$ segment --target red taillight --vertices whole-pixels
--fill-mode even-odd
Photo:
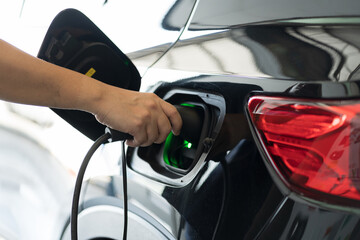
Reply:
[[[254,126],[267,154],[276,170],[289,187],[303,195],[309,195],[324,199],[329,195],[356,200],[360,200],[360,103],[352,101],[321,101],[317,101],[261,96],[250,97],[248,104],[248,110]],[[330,194],[325,195],[320,193]]]

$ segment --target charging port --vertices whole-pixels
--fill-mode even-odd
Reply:
[[[173,170],[175,171],[182,172],[189,170],[192,166],[194,161],[196,158],[196,153],[200,143],[200,139],[204,124],[204,116],[208,114],[206,105],[200,105],[192,103],[184,103],[175,106],[181,115],[183,121],[183,125],[179,136],[175,136],[174,134],[170,133],[166,140],[164,144],[163,157],[165,164]]]
[[[160,144],[154,144],[148,147],[139,147],[128,152],[129,157],[128,162],[129,167],[134,171],[158,181],[171,185],[177,186],[186,184],[194,178],[205,162],[212,145],[219,132],[225,116],[225,101],[223,97],[216,94],[190,90],[184,89],[172,89],[163,96],[163,99],[174,105],[178,110],[183,120],[183,125],[180,135],[176,136],[170,133],[164,143]]]

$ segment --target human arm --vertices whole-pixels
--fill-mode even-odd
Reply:
[[[98,121],[114,129],[128,133],[134,137],[134,139],[126,142],[130,146],[146,146],[154,143],[159,143],[165,140],[171,129],[175,134],[179,134],[181,127],[181,118],[175,107],[151,93],[141,93],[111,86],[71,70],[63,68],[41,60],[25,53],[9,44],[4,41],[0,40],[0,51],[2,56],[0,58],[0,99],[20,103],[66,109],[76,109],[86,111],[94,114]]]

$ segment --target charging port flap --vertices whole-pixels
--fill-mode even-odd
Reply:
[[[38,54],[39,58],[49,62],[81,73],[98,80],[117,87],[138,91],[140,87],[141,78],[135,66],[129,59],[93,22],[80,12],[74,9],[66,9],[58,14],[52,22],[46,34]],[[91,139],[95,140],[105,132],[105,126],[99,123],[92,114],[86,112],[75,110],[51,109],[74,127]]]

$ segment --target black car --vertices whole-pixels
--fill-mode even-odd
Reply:
[[[111,40],[78,11],[70,9],[60,13],[49,30],[39,54],[39,58],[88,74],[91,68],[100,69],[93,77],[117,86],[138,90],[141,82],[142,90],[152,92],[188,113],[184,115],[186,124],[180,136],[169,135],[165,142],[147,147],[128,148],[126,154],[128,197],[128,239],[360,239],[360,13],[360,2],[356,0],[340,1],[291,1],[180,0],[172,2],[158,25],[175,37],[158,45],[124,55]],[[123,232],[123,176],[120,172],[115,175],[93,178],[85,183],[80,206],[78,231],[80,239],[121,239]],[[104,131],[104,127],[85,113],[63,111],[58,114],[95,141]],[[70,239],[70,224],[66,221],[61,239]],[[136,41],[146,41],[156,36],[150,35]],[[128,79],[124,82],[118,81],[125,73]],[[120,148],[119,143],[111,143]]]

